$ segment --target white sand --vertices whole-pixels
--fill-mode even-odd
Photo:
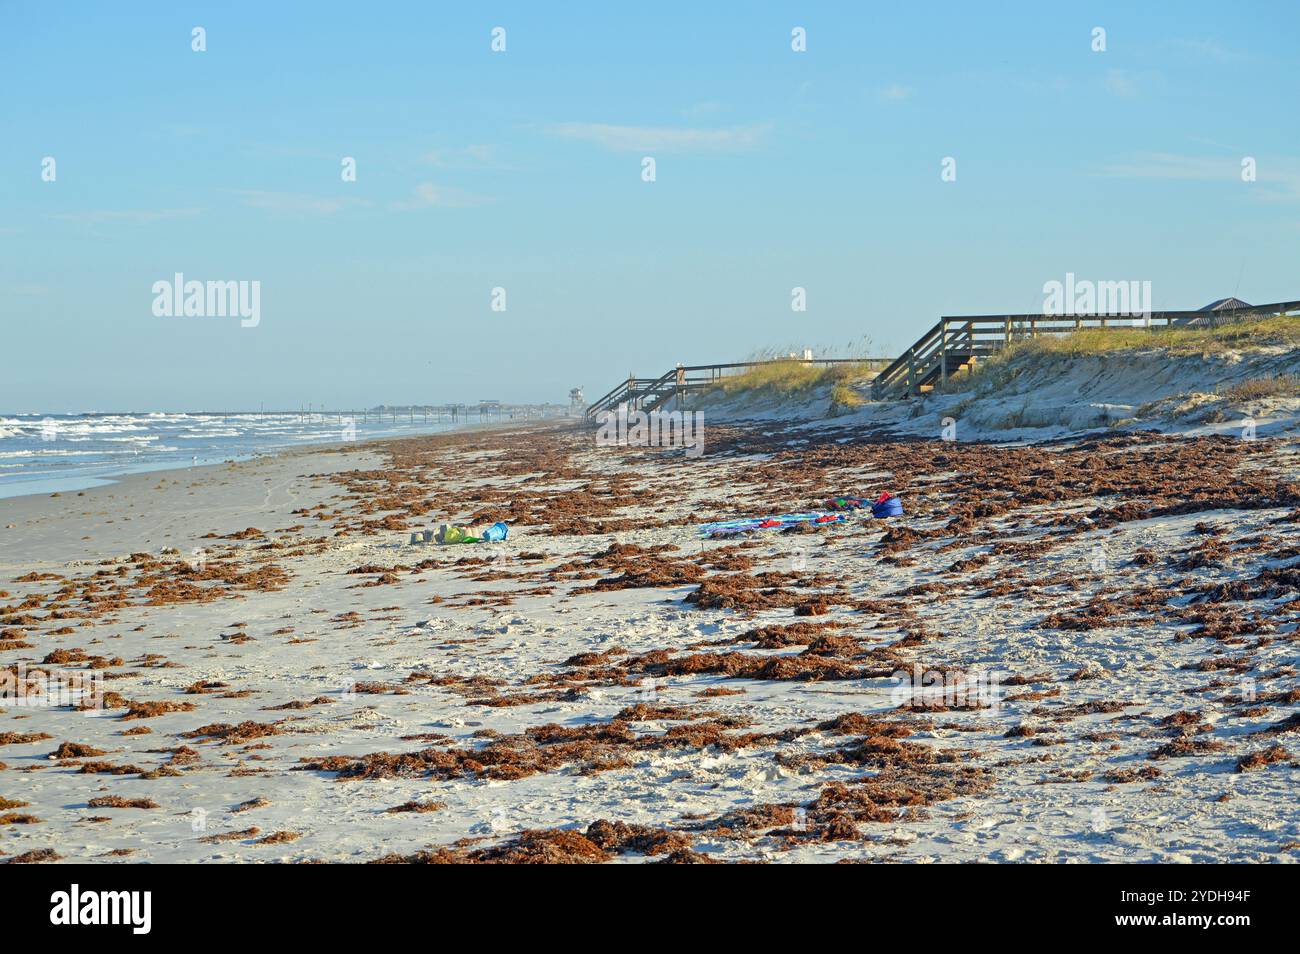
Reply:
[[[575,595],[523,596],[510,608],[453,607],[428,601],[533,584],[468,579],[482,570],[452,567],[451,559],[490,551],[503,557],[494,569],[524,575],[518,552],[541,551],[545,567],[620,542],[710,550],[724,544],[698,541],[691,525],[570,538],[520,526],[502,546],[483,548],[408,547],[405,532],[332,540],[325,552],[284,561],[293,578],[284,590],[201,604],[129,608],[67,636],[41,635],[37,649],[0,652],[0,665],[35,660],[58,646],[124,658],[137,676],[107,684],[132,699],[190,701],[196,710],[123,723],[120,710],[88,714],[57,708],[0,709],[0,732],[45,732],[51,740],[0,746],[0,797],[24,801],[40,823],[0,825],[0,856],[51,847],[69,862],[105,859],[118,850],[126,861],[361,861],[478,836],[496,842],[527,828],[584,828],[599,817],[669,827],[768,802],[806,803],[829,781],[862,776],[856,766],[785,768],[773,759],[776,747],[647,753],[629,767],[587,776],[561,770],[512,781],[401,779],[336,781],[326,773],[292,771],[304,758],[423,748],[398,736],[434,732],[473,746],[477,729],[509,734],[549,722],[576,726],[606,719],[633,702],[693,704],[754,721],[749,732],[807,726],[845,713],[892,710],[889,679],[797,683],[681,675],[655,685],[605,687],[574,701],[501,708],[474,706],[445,688],[421,687],[407,695],[346,693],[355,680],[399,683],[412,672],[497,677],[513,685],[578,653],[619,646],[637,652],[720,639],[768,622],[792,622],[789,608],[743,619],[725,611],[695,610],[679,602],[694,586]],[[729,838],[698,834],[694,848],[722,859],[962,861],[1272,861],[1291,857],[1281,847],[1300,836],[1294,764],[1235,774],[1232,757],[1266,743],[1243,739],[1230,755],[1160,762],[1160,780],[1112,786],[1100,776],[1121,766],[1141,767],[1163,737],[1143,725],[1194,704],[1225,738],[1282,717],[1285,707],[1254,723],[1226,719],[1221,705],[1184,692],[1205,684],[1206,675],[1178,668],[1205,655],[1207,648],[1138,626],[1066,634],[1025,628],[1046,611],[1041,601],[978,600],[914,601],[926,625],[947,637],[928,650],[927,662],[1053,674],[1062,703],[1121,698],[1135,702],[1121,713],[1085,716],[1050,750],[1005,735],[1028,718],[1032,704],[1006,704],[993,711],[945,713],[934,721],[963,727],[922,732],[911,741],[977,750],[981,765],[1003,762],[990,794],[935,803],[924,820],[863,826],[861,840],[785,846],[775,837]],[[76,496],[0,500],[0,562],[0,587],[16,598],[49,585],[8,582],[28,570],[91,573],[88,561],[168,548],[250,551],[264,541],[205,541],[201,535],[255,526],[286,542],[320,534],[313,520],[289,512],[336,497],[340,489],[308,474],[376,463],[364,450],[348,454],[302,453],[180,474],[144,475]],[[758,536],[760,568],[783,570],[799,559],[868,596],[926,580],[963,553],[929,553],[911,568],[882,564],[869,555],[881,529],[868,524],[859,532],[810,537]],[[1040,572],[1087,572],[1095,535],[1115,554],[1146,546],[1185,546],[1196,521],[1231,521],[1233,537],[1247,537],[1287,512],[1286,508],[1170,518],[1122,525],[1119,533],[1086,535],[1045,556]],[[188,743],[201,755],[173,778],[83,774],[45,758],[64,740],[106,749],[105,761],[155,767],[168,758],[156,750]],[[672,472],[676,503],[653,516],[688,513],[719,494],[694,477],[743,475],[746,459],[707,455]],[[281,733],[238,746],[177,736],[200,725],[284,720]],[[427,557],[446,564],[391,586],[356,587],[365,578],[345,572],[362,564],[411,564]],[[302,833],[290,843],[258,846],[250,838],[209,845],[200,838],[248,828]],[[1155,582],[1161,571],[1118,567],[1073,598],[1082,602],[1096,587]],[[87,799],[103,795],[155,799],[158,809],[88,809]],[[590,470],[629,469],[630,461],[592,446],[581,459]],[[1282,638],[1260,653],[1261,665],[1294,666],[1294,643]],[[817,752],[844,741],[815,733],[780,747],[782,753]],[[182,694],[196,680],[218,680],[250,695]],[[412,799],[443,802],[436,812],[389,814],[384,810]],[[1082,726],[1129,729],[1114,741],[1082,741]],[[332,703],[271,713],[263,707],[325,695]],[[699,701],[695,692],[722,684],[745,693]],[[1042,785],[1063,772],[1097,771],[1089,781]],[[1084,666],[1099,667],[1103,678],[1070,683],[1064,676]],[[141,665],[147,654],[160,654],[173,669]],[[235,814],[232,808],[257,797],[270,804]],[[346,611],[360,614],[355,628],[333,621]],[[900,632],[884,627],[872,636],[891,643]],[[236,645],[223,638],[241,630],[253,639]],[[149,735],[120,735],[137,724],[153,728]],[[638,731],[663,731],[670,723],[645,723]],[[864,619],[836,608],[828,618]]]

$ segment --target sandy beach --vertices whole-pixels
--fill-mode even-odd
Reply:
[[[733,421],[711,426],[706,453],[594,445],[589,428],[542,425],[302,451],[226,465],[139,475],[79,493],[0,500],[0,665],[14,680],[43,670],[94,688],[93,702],[0,707],[0,856],[7,860],[240,861],[1288,861],[1300,856],[1300,813],[1294,805],[1296,704],[1292,557],[1300,499],[1292,441],[1130,431],[1061,437],[1039,444],[953,443],[830,421]],[[704,522],[817,508],[837,494],[900,496],[906,514],[879,521],[854,510],[844,522],[714,540],[700,537]],[[411,530],[502,520],[512,527],[504,543],[410,545]],[[934,677],[955,691],[916,695],[901,675]],[[993,695],[959,691],[992,678]]]

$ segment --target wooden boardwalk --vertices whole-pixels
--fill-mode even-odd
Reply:
[[[1014,341],[1045,335],[1062,335],[1086,329],[1131,331],[1135,328],[1151,330],[1183,326],[1210,326],[1277,316],[1300,310],[1300,300],[1220,310],[1163,311],[1140,317],[1092,314],[1056,316],[1029,314],[967,316],[945,316],[872,380],[872,398],[883,399],[892,393],[918,394],[930,389],[954,373],[996,353]]]
[[[889,358],[804,359],[800,357],[754,361],[694,366],[679,365],[654,378],[641,378],[631,375],[604,395],[592,402],[586,409],[586,419],[592,422],[600,412],[614,411],[621,405],[626,405],[629,410],[654,411],[671,399],[709,390],[720,385],[724,378],[767,365],[794,363],[825,367],[840,365],[864,364],[874,371],[889,365]]]
[[[1095,314],[1052,316],[1040,314],[1016,314],[943,317],[897,358],[799,359],[795,358],[692,366],[679,365],[654,378],[641,378],[631,375],[586,407],[586,420],[593,421],[598,414],[626,405],[629,410],[654,411],[672,399],[716,388],[725,377],[770,364],[791,362],[821,366],[856,363],[870,366],[871,398],[878,400],[924,393],[957,372],[995,354],[1013,342],[1042,335],[1063,335],[1086,329],[1123,330],[1219,325],[1300,312],[1300,300],[1253,306],[1207,310],[1162,311],[1139,317]]]

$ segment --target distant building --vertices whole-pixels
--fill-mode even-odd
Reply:
[[[1254,307],[1247,303],[1235,297],[1229,297],[1214,301],[1197,310],[1203,312],[1209,312]]]
[[[1229,323],[1249,316],[1249,313],[1238,317],[1233,315],[1233,311],[1249,309],[1254,306],[1235,297],[1228,297],[1216,300],[1198,309],[1197,313],[1204,313],[1204,317],[1190,317],[1177,320],[1176,324],[1186,327],[1206,327]]]

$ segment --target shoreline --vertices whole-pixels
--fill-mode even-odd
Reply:
[[[310,450],[356,447],[388,441],[450,433],[464,433],[500,427],[546,425],[566,419],[544,419],[532,421],[513,421],[485,422],[409,434],[367,436],[354,441],[315,441],[290,444],[275,449],[225,457],[200,459],[198,463],[162,460],[132,467],[105,466],[103,472],[94,474],[23,478],[0,483],[0,502],[16,498],[46,495],[53,493],[64,494],[111,486],[131,476],[155,474],[172,471],[189,471]],[[32,489],[26,486],[29,482],[40,486]]]
[[[481,433],[501,429],[526,430],[556,426],[549,422],[492,423],[432,434],[301,445],[236,460],[165,469],[125,473],[110,482],[74,490],[0,497],[0,554],[22,554],[22,560],[0,559],[0,572],[36,561],[43,564],[49,560],[94,560],[182,542],[192,548],[202,543],[197,533],[185,533],[190,497],[197,493],[209,494],[209,512],[219,526],[201,530],[231,532],[248,527],[234,524],[273,511],[272,496],[300,492],[313,468],[304,462],[320,454],[321,472],[374,466],[380,462],[379,449],[394,442]],[[122,520],[111,526],[94,518],[120,512]],[[148,520],[149,532],[142,532],[138,522],[127,528],[124,522]],[[77,504],[75,513],[67,512],[69,504]],[[135,508],[144,513],[132,515],[126,512]],[[150,497],[147,510],[141,502]]]

